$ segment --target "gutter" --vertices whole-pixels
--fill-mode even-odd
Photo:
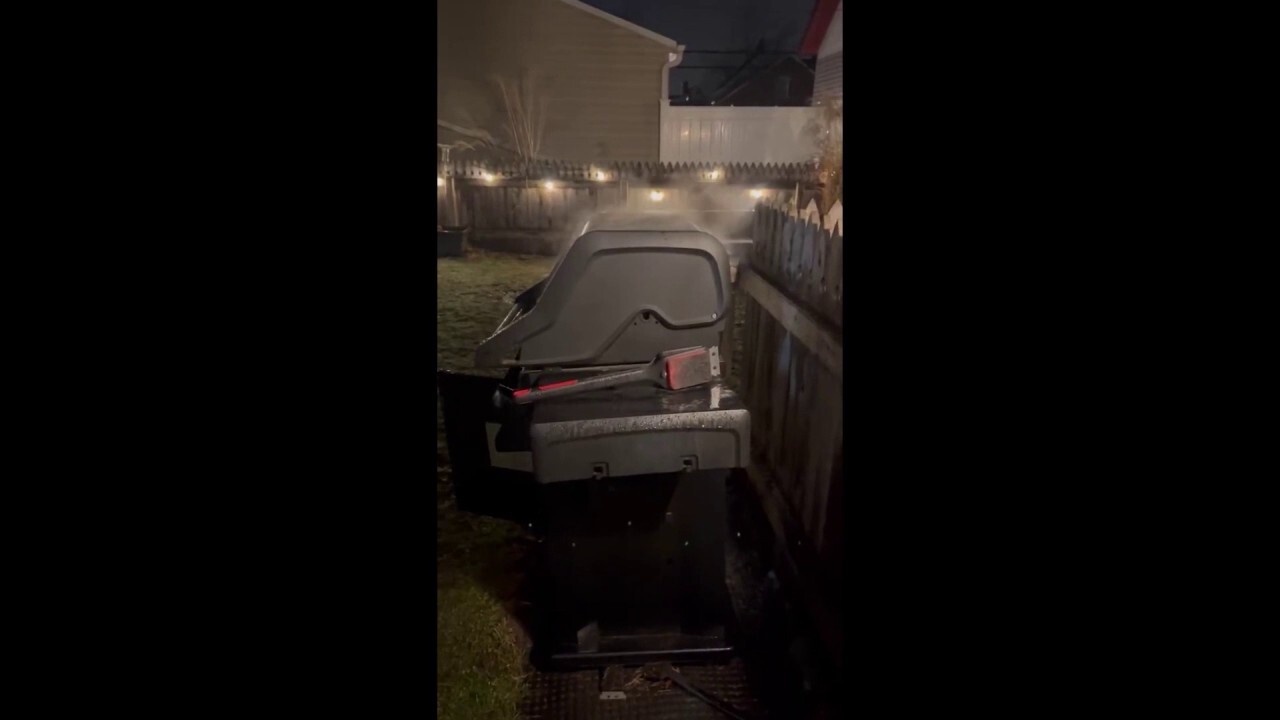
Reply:
[[[685,45],[677,45],[675,51],[668,53],[668,61],[664,66],[661,87],[661,100],[664,107],[669,105],[669,94],[670,71],[675,67],[681,65],[686,47]]]
[[[682,63],[686,45],[677,45],[675,51],[668,53],[668,59],[662,70],[660,103],[659,134],[659,142],[658,155],[659,161],[664,161],[671,153],[670,143],[667,139],[666,124],[666,117],[670,102],[670,96],[669,87],[671,70]]]
[[[678,45],[675,41],[643,27],[578,0],[560,0],[560,2],[602,19],[661,44],[665,47],[674,48]]]

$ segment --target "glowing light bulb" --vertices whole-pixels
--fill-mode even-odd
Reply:
[[[761,198],[764,194],[762,190],[758,189],[753,189],[749,192],[751,197],[757,199]]]
[[[544,182],[544,188],[548,190],[552,190],[555,186],[554,182],[549,180]]]
[[[495,177],[490,173],[485,172],[482,176],[483,180],[490,183],[494,181]]]
[[[443,187],[445,183],[444,179],[443,178],[438,176],[437,179],[437,186],[439,187]]]
[[[650,200],[655,202],[663,200],[664,195],[663,191],[656,190],[652,190],[649,195]]]

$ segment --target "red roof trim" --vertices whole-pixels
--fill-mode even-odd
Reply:
[[[817,55],[841,0],[817,0],[810,23],[801,42],[800,55]]]

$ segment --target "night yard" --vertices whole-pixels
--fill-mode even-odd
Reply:
[[[707,3],[698,14],[676,0],[636,3],[446,0],[437,9],[437,370],[450,371],[437,398],[437,713],[441,718],[670,717],[759,717],[814,718],[832,697],[826,666],[839,664],[842,509],[843,20],[840,0],[763,0],[747,14],[739,0]],[[547,254],[583,234],[588,219],[599,232],[566,266],[565,276],[519,301],[531,322],[515,322],[489,341],[520,295],[547,277],[558,259]],[[508,373],[474,367],[481,344],[487,366],[517,358],[511,397],[492,406],[492,383]],[[443,405],[446,398],[455,427],[453,460],[446,439]],[[560,404],[543,393],[583,395]]]

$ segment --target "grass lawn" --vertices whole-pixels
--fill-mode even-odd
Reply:
[[[516,524],[460,512],[454,504],[442,415],[437,408],[437,605],[437,677],[438,685],[437,716],[445,720],[486,720],[490,718],[516,718],[522,678],[527,671],[528,641],[512,617],[515,587],[532,539]],[[502,371],[472,369],[475,347],[498,326],[516,294],[538,281],[551,269],[554,259],[470,251],[465,258],[438,258],[437,367],[501,377]]]

